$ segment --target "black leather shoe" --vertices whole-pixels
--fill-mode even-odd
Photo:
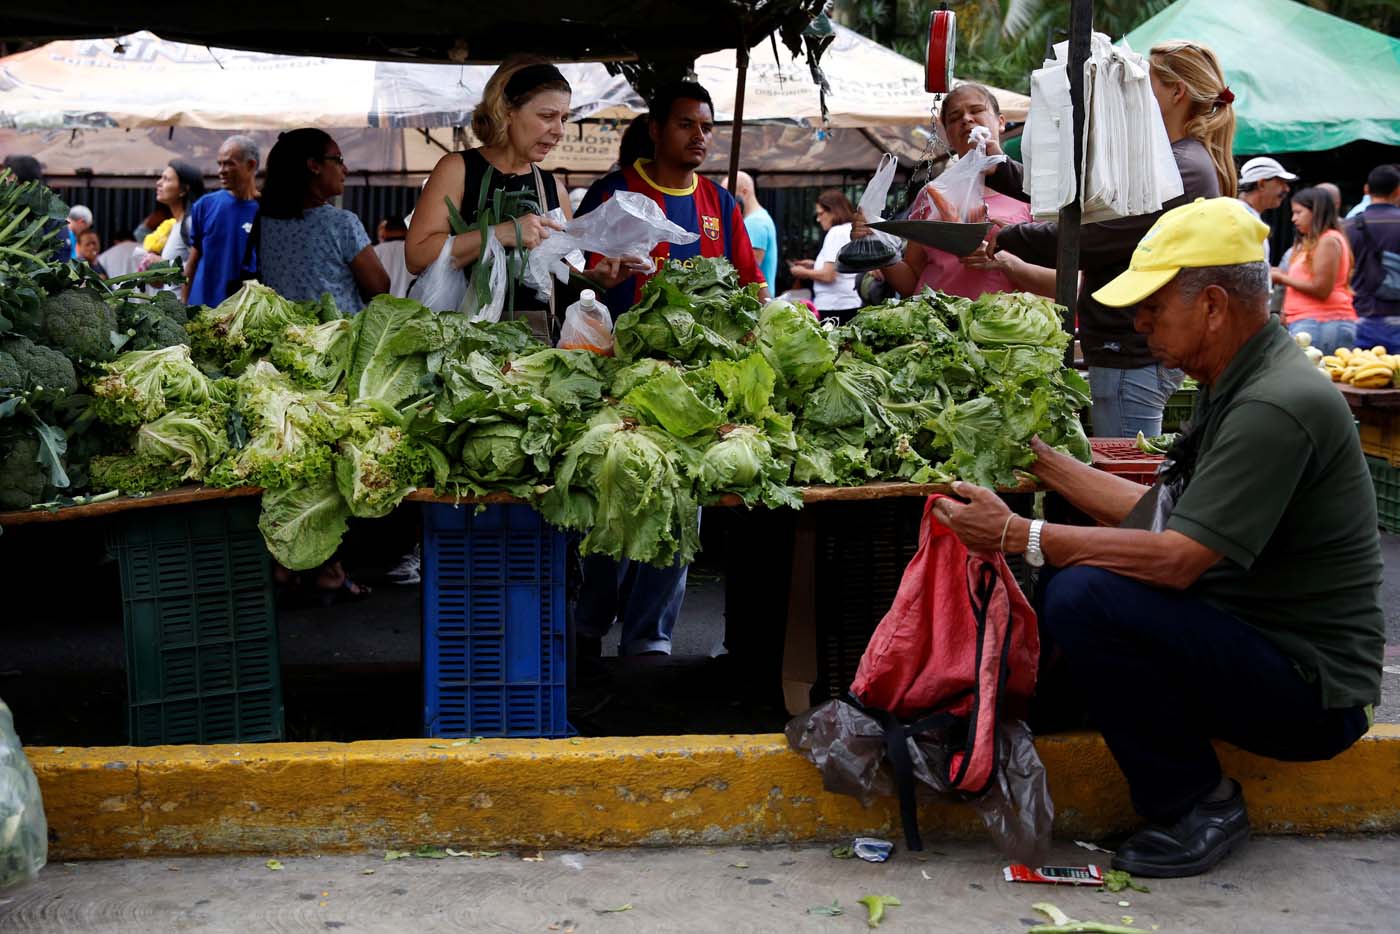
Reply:
[[[1234,793],[1223,801],[1202,801],[1171,826],[1151,825],[1133,835],[1118,849],[1112,860],[1112,867],[1142,877],[1169,878],[1193,876],[1208,871],[1248,839],[1250,831],[1246,808],[1239,783],[1233,781]]]

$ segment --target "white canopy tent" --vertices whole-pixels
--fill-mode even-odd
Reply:
[[[0,59],[0,151],[36,155],[51,176],[91,176],[113,186],[156,175],[170,158],[184,158],[211,171],[218,144],[231,132],[247,132],[269,147],[277,131],[295,126],[320,126],[335,135],[358,182],[402,183],[424,177],[439,157],[459,144],[450,128],[466,126],[493,69],[489,67],[291,57],[169,42],[144,32],[113,39],[60,41]],[[893,151],[907,166],[918,158],[926,138],[933,98],[923,91],[923,67],[841,26],[822,63],[829,83],[829,124],[823,126],[818,89],[806,65],[785,51],[754,50],[747,77],[743,166],[751,172],[784,176],[789,184],[822,184],[839,174],[872,170],[883,151]],[[615,159],[623,123],[646,108],[627,82],[597,63],[560,65],[573,87],[573,127],[544,167],[587,178],[609,170]],[[731,118],[736,86],[734,51],[706,54],[695,63],[699,79],[713,95],[719,121]],[[1029,99],[994,89],[1007,119],[1024,119]],[[728,134],[723,126],[705,171],[722,172],[728,161]]]

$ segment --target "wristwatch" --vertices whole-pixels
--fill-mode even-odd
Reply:
[[[1033,520],[1029,527],[1027,547],[1023,555],[1028,565],[1038,568],[1043,566],[1046,561],[1040,545],[1042,529],[1045,524],[1045,520]]]

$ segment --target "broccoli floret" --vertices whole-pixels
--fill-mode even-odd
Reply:
[[[183,468],[163,464],[136,454],[102,455],[93,458],[90,465],[90,480],[92,491],[97,492],[116,490],[128,494],[157,492],[170,489],[181,485]]]
[[[78,391],[79,385],[72,362],[61,352],[50,347],[37,344],[22,336],[12,336],[0,342],[0,385],[14,388],[35,390],[39,389],[71,395]],[[3,356],[11,359],[19,373],[18,382],[9,382],[6,377]]]
[[[176,292],[169,290],[162,290],[152,298],[151,303],[164,317],[178,324],[182,327],[189,321],[188,309],[180,300]]]
[[[0,393],[10,390],[18,390],[22,388],[25,382],[23,372],[19,364],[11,354],[0,348]]]
[[[160,318],[151,325],[145,339],[141,341],[139,346],[131,349],[161,349],[179,344],[190,345],[190,338],[182,324],[169,318]]]
[[[38,461],[39,441],[30,435],[18,435],[6,439],[0,438],[0,509],[9,510],[25,509],[37,502],[41,502],[47,485],[48,472]]]
[[[115,354],[110,335],[119,329],[116,312],[107,305],[97,293],[89,289],[79,288],[64,291],[46,298],[42,307],[44,336],[51,345],[65,352],[70,358],[94,361],[110,360]]]

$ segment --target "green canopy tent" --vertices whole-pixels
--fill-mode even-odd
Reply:
[[[1168,39],[1185,39],[1208,45],[1218,54],[1235,97],[1238,126],[1233,148],[1237,155],[1326,151],[1362,140],[1400,146],[1400,41],[1291,0],[1179,0],[1125,36],[1132,49],[1145,55],[1150,46]]]

